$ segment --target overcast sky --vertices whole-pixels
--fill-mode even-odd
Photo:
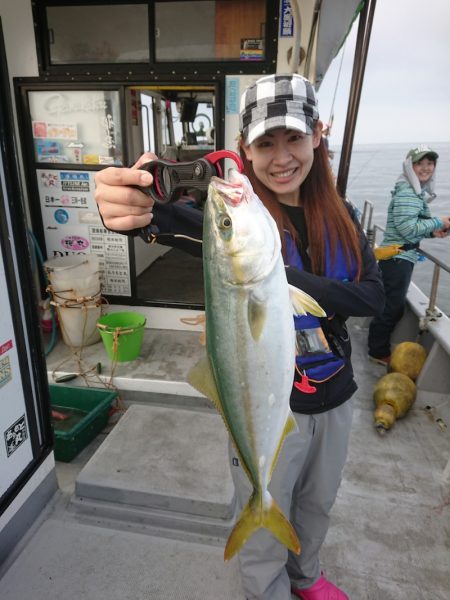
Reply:
[[[377,0],[354,143],[433,142],[450,142],[450,0]],[[334,107],[334,121],[330,145],[341,145],[346,116],[346,106],[352,71],[352,62],[358,24],[357,20],[343,50],[344,56]],[[326,123],[329,118],[341,60],[341,52],[334,60],[318,92],[321,119]]]

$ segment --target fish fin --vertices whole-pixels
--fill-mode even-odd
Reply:
[[[295,314],[300,315],[304,315],[308,313],[318,317],[325,317],[327,316],[324,310],[320,306],[315,299],[295,286],[289,285],[289,289],[290,297],[294,310]]]
[[[247,504],[243,510],[227,541],[224,553],[225,562],[229,560],[237,553],[238,553],[254,532],[261,528],[266,528],[275,536],[278,541],[297,554],[300,554],[300,544],[296,533],[291,524],[270,494],[266,491],[264,503],[263,500],[262,492],[260,489],[254,491]]]
[[[188,374],[187,379],[189,384],[212,401],[215,407],[220,414],[222,418],[231,440],[235,449],[241,465],[249,480],[253,483],[251,472],[242,456],[226,419],[222,405],[209,358],[205,356],[194,366]]]
[[[251,334],[254,340],[258,341],[260,337],[264,327],[266,320],[266,304],[262,302],[255,298],[250,298],[248,304],[248,321],[250,329]]]
[[[219,412],[224,417],[222,405],[217,388],[214,376],[208,356],[205,356],[194,366],[188,374],[187,379],[189,384],[212,401]]]
[[[279,444],[274,456],[270,470],[270,477],[269,482],[271,478],[279,457],[280,452],[286,437],[290,432],[298,430],[298,427],[292,412],[290,412],[285,425],[282,435],[281,435]]]

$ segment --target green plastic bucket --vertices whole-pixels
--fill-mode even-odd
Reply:
[[[106,350],[108,356],[111,360],[119,362],[124,362],[133,360],[139,356],[141,349],[146,319],[143,315],[135,312],[117,312],[105,314],[97,320],[97,326]]]

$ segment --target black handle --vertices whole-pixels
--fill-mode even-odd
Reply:
[[[165,204],[178,201],[184,193],[189,193],[189,191],[196,191],[201,200],[206,199],[208,187],[212,176],[218,176],[218,171],[214,164],[203,158],[194,161],[176,163],[163,160],[155,160],[145,164],[139,168],[149,171],[153,177],[153,183],[150,187],[146,188],[139,187],[140,190],[150,195],[157,203]]]

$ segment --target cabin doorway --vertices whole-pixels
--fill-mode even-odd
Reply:
[[[157,85],[133,86],[127,89],[127,102],[129,153],[132,163],[140,157],[143,152],[152,152],[162,159],[178,162],[195,160],[216,150],[216,86],[199,85],[195,86]],[[193,256],[181,250],[157,243],[149,245],[137,237],[134,241],[134,263],[137,299],[142,302],[170,306],[181,305],[185,307],[201,308],[204,304],[202,263],[201,258]],[[195,202],[195,198],[185,198],[179,201]]]

